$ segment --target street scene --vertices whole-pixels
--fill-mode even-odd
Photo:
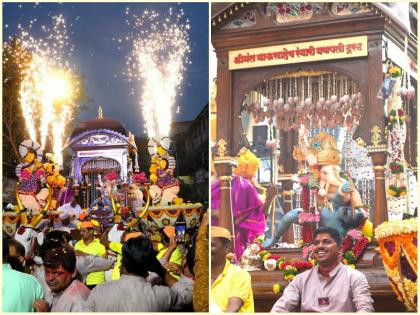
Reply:
[[[208,311],[208,151],[209,136],[208,117],[208,3],[59,3],[3,3],[3,168],[3,225],[3,277],[2,306],[4,312],[119,312]]]

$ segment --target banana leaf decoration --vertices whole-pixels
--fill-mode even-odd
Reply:
[[[133,227],[145,216],[147,212],[151,202],[151,199],[149,191],[149,186],[147,185],[145,185],[145,192],[147,196],[146,203],[141,212],[138,216],[138,217],[133,219],[128,223],[128,227],[132,228]],[[140,212],[141,208],[137,210],[138,212],[139,210]]]

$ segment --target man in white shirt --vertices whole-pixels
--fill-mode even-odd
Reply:
[[[299,311],[304,312],[345,312],[349,313],[362,312],[374,312],[373,303],[368,283],[365,275],[359,271],[346,266],[341,263],[340,247],[342,238],[338,231],[329,227],[319,227],[314,234],[314,257],[317,261],[318,265],[298,275],[288,284],[281,297],[273,306],[271,312],[284,313]]]
[[[77,220],[82,212],[82,209],[79,204],[78,205],[76,199],[73,195],[73,197],[70,203],[66,203],[57,209],[62,212],[60,215],[60,219],[63,220],[69,220],[70,222],[69,226],[70,228],[74,228],[76,226]],[[54,228],[58,228],[62,226],[61,222],[58,224],[54,224]]]

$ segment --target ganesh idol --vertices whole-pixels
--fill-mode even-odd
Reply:
[[[309,165],[311,178],[316,180],[315,188],[316,192],[316,204],[315,209],[319,209],[320,219],[320,224],[334,228],[344,235],[349,229],[356,228],[362,228],[362,226],[371,224],[368,218],[368,214],[364,207],[359,193],[349,175],[340,171],[340,153],[337,149],[336,141],[332,136],[324,132],[320,133],[311,139],[308,139],[305,130],[300,130],[299,135],[299,144],[294,151],[294,157],[298,156],[305,157],[306,161]],[[282,235],[286,232],[292,223],[297,223],[299,216],[304,210],[301,208],[297,208],[286,213],[277,225],[275,233],[273,238],[267,239],[264,243],[265,248],[271,247],[277,243]]]

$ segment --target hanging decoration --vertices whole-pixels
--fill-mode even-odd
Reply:
[[[266,121],[269,125],[274,123],[277,129],[285,131],[296,130],[303,124],[307,129],[316,128],[334,128],[338,125],[352,129],[359,121],[361,117],[361,111],[365,106],[357,85],[354,81],[344,75],[330,72],[297,72],[286,76],[278,76],[263,82],[247,95],[243,106],[252,116],[256,123]]]
[[[390,65],[387,72],[387,76],[392,77],[395,83],[385,104],[387,111],[388,153],[389,151],[387,170],[388,168],[387,185],[387,192],[388,214],[389,220],[401,220],[404,213],[407,212],[407,191],[406,168],[406,164],[404,156],[404,146],[406,138],[405,107],[404,100],[408,99],[408,89],[404,79],[405,73],[398,67]]]

